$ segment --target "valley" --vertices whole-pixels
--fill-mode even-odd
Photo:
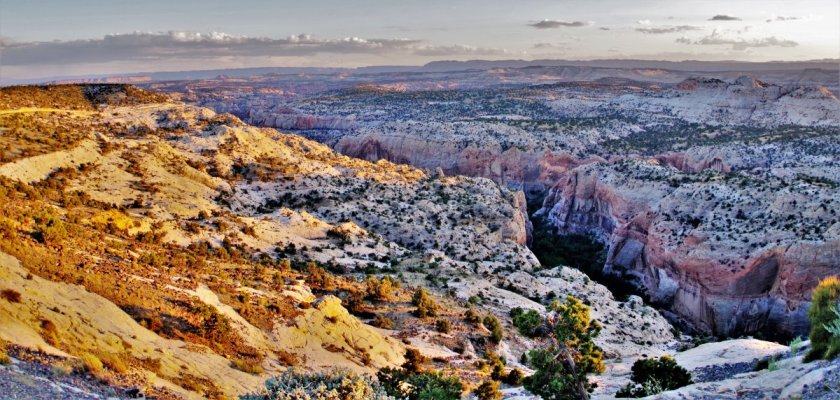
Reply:
[[[324,372],[336,367],[368,377],[412,365],[419,356],[424,368],[457,378],[465,397],[488,381],[503,381],[504,399],[537,399],[508,375],[536,373],[529,357],[551,339],[521,316],[549,315],[578,298],[599,328],[594,342],[603,358],[603,372],[592,376],[594,398],[612,398],[630,382],[635,362],[671,355],[695,377],[692,385],[659,394],[659,398],[799,396],[836,368],[836,362],[803,363],[807,350],[787,343],[809,334],[811,295],[818,282],[840,268],[840,102],[830,89],[808,83],[770,83],[728,72],[717,78],[684,77],[684,71],[645,81],[635,71],[599,71],[592,81],[546,78],[544,69],[527,68],[406,74],[392,72],[350,76],[317,73],[297,78],[280,74],[144,83],[142,88],[121,84],[77,84],[0,88],[0,196],[0,262],[5,300],[0,301],[0,340],[16,363],[8,378],[22,392],[26,378],[54,380],[67,388],[77,379],[79,393],[143,394],[159,398],[234,398],[259,391],[266,379],[297,371]],[[759,366],[779,362],[780,373]]]

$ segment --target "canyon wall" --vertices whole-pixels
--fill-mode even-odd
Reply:
[[[645,291],[650,298],[691,322],[697,329],[724,336],[731,336],[771,329],[781,334],[804,335],[808,332],[807,312],[811,290],[819,279],[840,268],[840,224],[831,221],[826,203],[836,202],[834,190],[809,191],[810,199],[803,199],[797,191],[782,188],[767,194],[751,188],[720,182],[685,182],[676,187],[670,183],[685,176],[654,161],[621,164],[629,170],[620,170],[607,166],[586,166],[565,172],[547,195],[543,207],[535,215],[557,228],[560,233],[592,233],[609,247],[604,271],[622,276]],[[797,220],[797,226],[780,224],[792,215],[810,215],[813,222]],[[772,188],[777,182],[767,182]]]
[[[541,196],[562,173],[577,166],[604,160],[599,157],[590,157],[582,160],[567,152],[555,152],[548,150],[523,150],[517,147],[507,148],[497,145],[473,145],[453,140],[425,138],[406,135],[369,133],[362,135],[346,135],[337,140],[333,146],[336,151],[348,156],[372,161],[385,160],[431,170],[440,169],[445,175],[462,175],[488,178],[502,185],[523,190],[528,197]]]

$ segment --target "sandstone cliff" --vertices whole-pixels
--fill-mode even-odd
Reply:
[[[838,190],[832,186],[811,185],[801,181],[759,177],[742,174],[733,177],[708,171],[698,175],[684,174],[653,161],[629,161],[611,165],[589,165],[567,171],[549,192],[542,208],[534,217],[543,218],[561,232],[593,233],[610,247],[604,271],[625,276],[647,291],[652,300],[665,305],[703,330],[722,335],[736,335],[770,328],[789,334],[805,334],[808,327],[806,314],[810,292],[818,280],[840,267],[840,224],[831,210],[838,208]]]

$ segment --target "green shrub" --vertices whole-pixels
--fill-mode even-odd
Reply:
[[[481,317],[480,316],[476,310],[472,308],[468,308],[464,315],[464,321],[471,324],[476,324],[480,322],[481,321]]]
[[[347,370],[335,369],[322,373],[313,373],[299,372],[294,368],[290,368],[278,377],[272,378],[265,382],[265,390],[260,393],[242,396],[241,400],[332,400],[336,399],[347,400],[394,400],[392,396],[387,395],[381,385],[368,378]]]
[[[503,382],[509,385],[514,386],[520,386],[524,377],[523,372],[519,368],[515,368],[507,374],[503,380]]]
[[[492,315],[488,315],[482,320],[483,324],[491,333],[490,338],[492,342],[497,343],[501,342],[503,335],[501,324],[497,318]]]
[[[633,365],[631,379],[633,383],[629,384],[618,391],[615,397],[644,397],[656,394],[663,391],[676,389],[687,385],[691,383],[691,377],[686,369],[678,365],[672,357],[666,355],[656,359],[641,359],[636,361]]]
[[[386,393],[396,398],[410,400],[459,400],[464,387],[459,377],[447,375],[435,370],[423,370],[423,365],[427,359],[417,349],[408,349],[405,356],[406,360],[401,369],[389,368],[383,368],[377,374],[377,379],[383,387]]]
[[[537,310],[524,310],[518,307],[511,310],[510,314],[513,320],[513,324],[522,335],[528,337],[533,337],[538,336],[539,327],[542,325],[542,318]]]
[[[808,314],[811,325],[810,339],[811,341],[811,350],[806,356],[806,360],[825,359],[831,359],[840,354],[840,335],[832,334],[828,329],[835,320],[839,318],[834,311],[840,298],[840,278],[833,276],[829,276],[822,280],[814,290],[812,297],[812,303]]]
[[[443,319],[438,319],[436,322],[436,329],[437,331],[442,333],[446,333],[450,332],[451,328],[451,324],[449,320]]]
[[[502,396],[498,382],[491,379],[489,379],[482,382],[474,392],[478,400],[500,400]]]
[[[803,340],[800,336],[796,336],[789,344],[790,352],[792,355],[796,355],[801,349],[803,344]]]

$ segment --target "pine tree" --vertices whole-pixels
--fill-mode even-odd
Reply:
[[[533,375],[525,379],[525,388],[547,400],[574,399],[588,399],[591,391],[594,387],[586,376],[591,373],[599,373],[604,371],[602,350],[594,344],[594,338],[598,336],[601,328],[597,321],[591,321],[588,307],[572,296],[567,296],[565,304],[555,301],[550,308],[554,311],[545,320],[551,332],[549,346],[529,352],[529,363],[536,370]]]

